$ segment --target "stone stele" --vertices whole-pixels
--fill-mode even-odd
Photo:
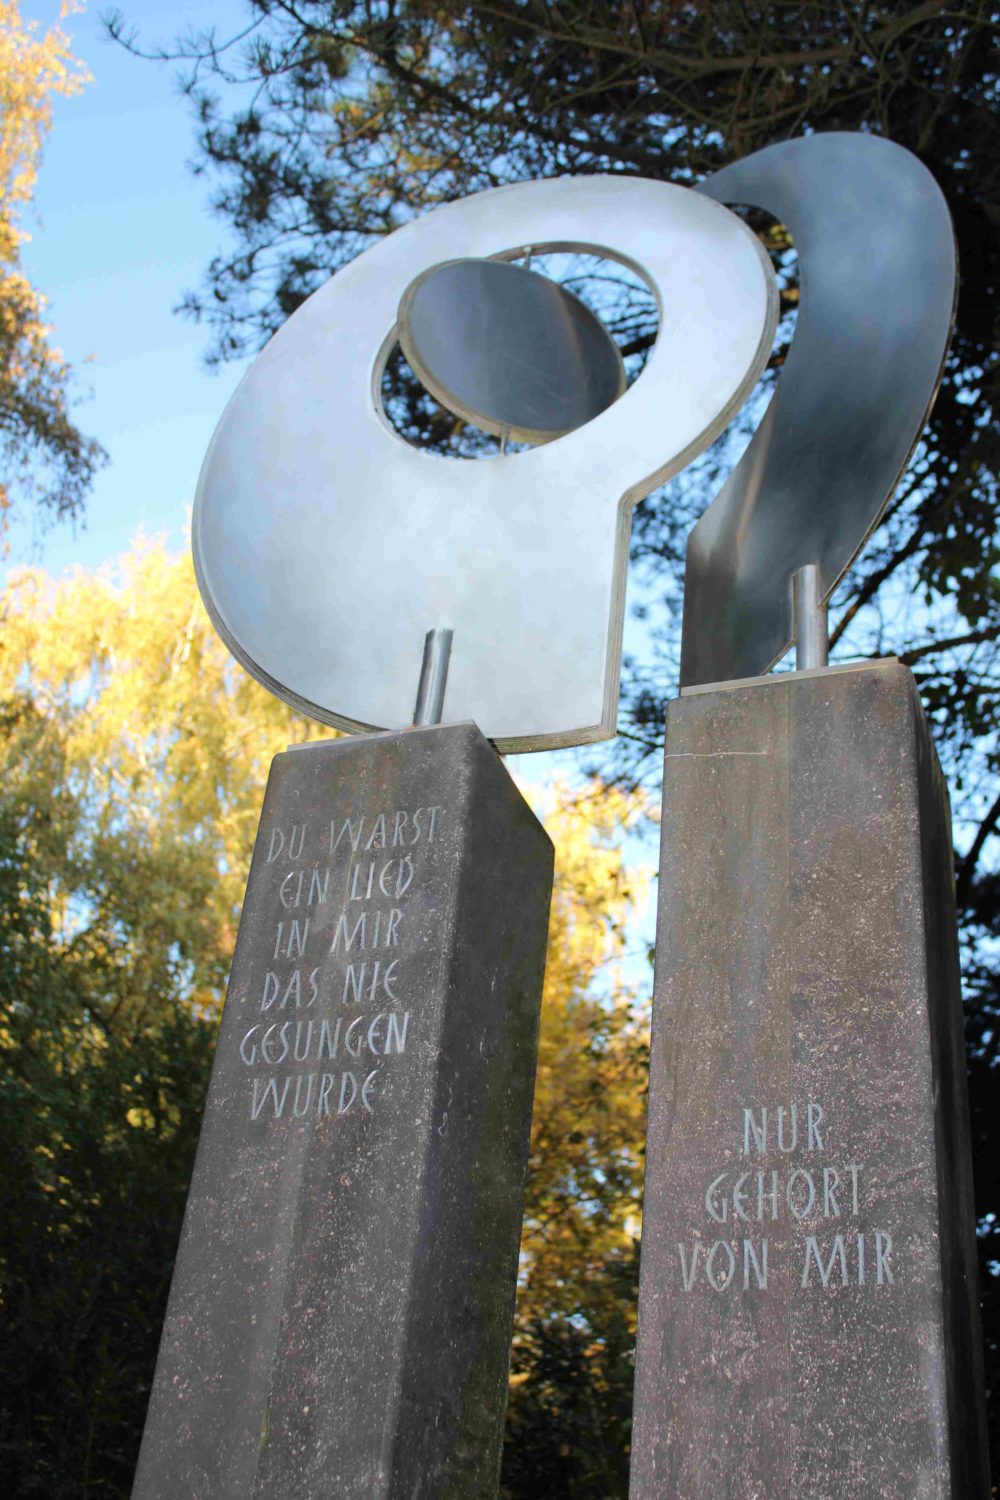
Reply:
[[[303,746],[275,757],[265,798],[134,1489],[135,1500],[350,1500],[468,1500],[497,1492],[552,865],[552,846],[487,740],[470,723]]]
[[[970,1161],[947,794],[910,673],[900,665],[881,662],[865,668],[794,673],[683,693],[668,717],[631,1500],[973,1500],[988,1495]]]

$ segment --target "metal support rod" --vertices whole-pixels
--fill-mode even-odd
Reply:
[[[817,564],[811,563],[799,568],[792,576],[793,611],[796,654],[796,670],[825,667],[828,663],[828,634],[826,605],[822,602],[820,571]]]
[[[428,631],[425,638],[421,670],[413,719],[414,726],[438,724],[442,718],[453,635],[453,630],[445,628],[435,628]]]

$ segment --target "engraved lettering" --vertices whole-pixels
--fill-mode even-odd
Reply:
[[[823,1122],[824,1112],[821,1106],[810,1101],[807,1107],[807,1122],[808,1150],[824,1150],[823,1143],[819,1130],[819,1125]]]
[[[344,1044],[348,1052],[355,1057],[359,1057],[362,1043],[359,1039],[356,1044],[352,1046],[352,1036],[358,1028],[363,1025],[364,1019],[361,1015],[351,1021],[346,1032],[344,1040]]]
[[[310,1106],[316,1074],[310,1073],[304,1077],[300,1074],[295,1081],[295,1093],[293,1103],[293,1117],[302,1118],[308,1111]],[[300,1093],[303,1082],[307,1084],[305,1099],[300,1108]]]
[[[361,864],[355,865],[352,874],[351,888],[349,897],[349,901],[365,901],[370,900],[372,893],[375,867],[374,862],[369,862],[367,874],[367,887],[359,891],[359,878],[362,868]]]
[[[745,1221],[749,1222],[750,1217],[745,1210],[744,1205],[747,1199],[741,1187],[752,1175],[748,1172],[743,1174],[737,1179],[732,1192],[732,1205],[736,1213]]]
[[[394,1052],[403,1053],[405,1049],[410,1012],[404,1012],[401,1018],[398,1013],[388,1012],[388,1026],[384,1056]]]
[[[767,1149],[767,1108],[763,1107],[760,1112],[760,1122],[759,1126],[754,1118],[752,1109],[744,1108],[744,1133],[743,1154],[748,1155],[755,1149],[760,1155],[766,1155]],[[754,1139],[751,1147],[751,1135]]]
[[[281,1118],[284,1108],[291,1079],[286,1077],[279,1097],[277,1081],[274,1077],[269,1077],[266,1081],[262,1092],[258,1092],[262,1080],[254,1078],[253,1083],[253,1092],[251,1104],[251,1120],[257,1120],[270,1096],[275,1118]]]
[[[728,1201],[724,1195],[721,1202],[717,1201],[717,1192],[719,1185],[725,1181],[727,1174],[722,1173],[708,1187],[705,1197],[705,1207],[710,1216],[717,1222],[726,1222],[728,1214]]]
[[[399,859],[389,859],[380,871],[378,878],[379,889],[384,896],[400,898],[411,885],[414,875],[413,857],[406,855]]]
[[[894,1278],[889,1263],[889,1258],[892,1248],[891,1236],[887,1233],[882,1231],[876,1231],[875,1239],[876,1259],[876,1280],[878,1285],[894,1284]]]
[[[358,1004],[362,1003],[363,989],[368,963],[364,961],[358,966],[350,962],[345,970],[344,983],[341,1003],[345,1005],[351,1003]],[[379,961],[376,961],[376,970]],[[374,984],[374,975],[372,982]]]
[[[280,920],[277,926],[273,956],[276,960],[282,956],[290,958],[299,957],[303,955],[311,921],[310,917],[301,922],[297,919],[291,919],[287,924]],[[286,924],[288,929],[285,933]]]
[[[368,1028],[367,1037],[367,1044],[370,1051],[375,1055],[379,1054],[379,1041],[383,1039],[380,1034],[380,1029],[386,1020],[386,1013],[382,1012],[376,1015],[372,1020]]]
[[[801,1220],[811,1211],[815,1201],[815,1189],[811,1173],[803,1169],[796,1169],[789,1177],[786,1190],[786,1200],[790,1211],[796,1219]],[[798,1178],[803,1179],[808,1195],[804,1204],[801,1209],[797,1209],[794,1200],[794,1186]]]
[[[259,1026],[255,1025],[246,1033],[241,1042],[239,1050],[241,1058],[245,1064],[252,1065],[256,1062],[257,1054],[257,1046],[255,1042],[250,1045],[249,1056],[247,1052],[247,1045],[258,1030]]]
[[[349,1004],[348,992],[351,991],[351,998],[356,1005],[362,1003],[363,995],[363,990],[368,964],[367,959],[358,966],[351,962],[346,968],[342,998],[342,1004]],[[374,991],[380,961],[376,960],[374,964],[374,971],[371,982],[371,987]]]
[[[409,852],[413,845],[436,841],[442,807],[434,806],[330,818],[320,831],[331,856],[344,850],[345,867],[312,867],[306,856],[307,823],[286,824],[266,831],[267,863],[298,862],[299,868],[277,870],[271,889],[282,916],[274,921],[271,968],[264,972],[260,994],[260,1021],[239,1033],[237,1048],[242,1066],[262,1071],[250,1079],[249,1109],[252,1120],[326,1118],[358,1112],[374,1113],[381,1059],[407,1053],[412,1010],[398,1010],[406,959],[402,901],[419,881],[421,856]],[[333,899],[328,954],[342,957],[342,983],[320,964],[305,964],[314,926],[313,912]],[[728,1285],[734,1276],[732,1251],[716,1249],[710,1265],[713,1285]],[[358,1007],[353,1014],[301,1016],[303,1009],[329,1010],[337,1004],[339,982],[341,1007]],[[746,1219],[748,1173],[737,1184],[739,1216]],[[761,1259],[755,1253],[746,1270],[760,1280]],[[354,1061],[354,1068],[321,1072],[321,1066]],[[367,1057],[376,1062],[367,1075],[360,1063]],[[719,1193],[723,1215],[729,1215],[725,1194]],[[330,874],[335,876],[331,899]]]
[[[383,968],[381,959],[372,961],[372,969],[366,994],[365,986],[368,969],[368,960],[362,961],[359,965],[353,962],[349,964],[345,973],[342,997],[342,1004],[360,1004],[366,1001],[371,1004],[377,1000],[379,987],[387,998],[394,1000],[398,998],[393,988],[399,959],[391,961]]]
[[[346,833],[349,840],[352,851],[357,852],[360,842],[365,818],[361,817],[357,821],[356,831],[354,825],[350,819],[345,819],[338,833],[334,837],[335,823],[331,821],[330,828],[330,842],[329,851],[331,855],[335,852],[342,839]]]
[[[761,1244],[761,1257],[758,1261],[757,1253],[751,1241],[745,1238],[743,1242],[743,1289],[747,1290],[749,1286],[750,1271],[752,1266],[758,1289],[767,1290],[768,1280],[768,1241],[765,1237]]]
[[[786,1153],[793,1151],[797,1144],[797,1109],[794,1103],[787,1109],[781,1105],[777,1107],[777,1138],[779,1151]],[[791,1121],[791,1140],[786,1145],[784,1123],[789,1114]]]
[[[380,911],[359,913],[353,927],[349,931],[347,915],[342,913],[338,920],[329,952],[336,952],[341,945],[347,953],[356,946],[361,949],[398,946],[399,942],[398,928],[403,914],[400,908],[392,908],[387,914]]]
[[[706,1278],[711,1286],[718,1292],[725,1291],[731,1283],[735,1272],[736,1258],[733,1249],[727,1241],[718,1240],[713,1245],[707,1255],[705,1270]],[[724,1274],[724,1278],[717,1282],[713,1274],[713,1267],[716,1255],[720,1249],[724,1250],[728,1257],[728,1271]]]
[[[347,914],[341,914],[338,919],[330,949],[331,953],[336,952],[342,939],[345,951],[351,951],[359,937],[358,945],[361,949],[365,947],[365,934],[367,914],[363,912],[359,915],[352,931],[348,936]]]
[[[705,1219],[719,1225],[789,1220],[792,1234],[776,1247],[768,1240],[742,1239],[723,1240],[696,1239],[677,1244],[683,1289],[690,1293],[702,1279],[717,1293],[738,1285],[736,1274],[742,1264],[742,1290],[767,1291],[776,1260],[784,1272],[783,1256],[797,1257],[795,1273],[803,1289],[895,1284],[898,1268],[892,1265],[892,1235],[883,1230],[822,1235],[806,1233],[819,1218],[829,1221],[860,1215],[862,1163],[804,1166],[786,1158],[792,1153],[825,1153],[830,1143],[830,1125],[821,1103],[804,1099],[780,1105],[740,1106],[741,1131],[732,1144],[744,1159],[780,1151],[787,1161],[777,1169],[742,1170],[733,1166],[711,1177],[702,1201]],[[385,1056],[393,1050],[398,1011],[387,1010],[370,1021],[369,1051]],[[405,1039],[407,1012],[401,1028]]]
[[[805,1256],[801,1282],[801,1288],[809,1286],[811,1261],[814,1260],[823,1286],[829,1287],[834,1268],[835,1262],[839,1261],[842,1286],[846,1286],[848,1282],[846,1259],[843,1237],[839,1234],[834,1237],[829,1259],[825,1268],[822,1263],[817,1237],[807,1235],[805,1249]]]
[[[375,819],[372,831],[365,845],[366,849],[383,848],[386,844],[386,826],[385,815],[380,813]]]
[[[681,1265],[683,1286],[686,1293],[692,1290],[697,1272],[699,1254],[702,1248],[701,1243],[696,1241],[693,1248],[690,1269],[687,1262],[685,1247],[682,1243],[678,1243],[678,1249]]]
[[[764,1217],[764,1205],[766,1200],[770,1200],[772,1221],[777,1220],[778,1216],[778,1172],[773,1170],[770,1174],[771,1184],[769,1192],[765,1193],[764,1186],[765,1172],[758,1172],[758,1219],[762,1221]]]
[[[334,1023],[332,1034],[330,1022],[325,1018],[321,1020],[317,1053],[317,1060],[321,1059],[325,1050],[328,1057],[332,1060],[336,1059],[339,1048],[342,1020],[338,1017]]]

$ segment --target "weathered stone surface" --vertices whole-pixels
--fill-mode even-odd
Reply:
[[[135,1500],[331,1500],[460,1500],[496,1496],[552,866],[551,845],[489,744],[472,724],[330,742],[276,756],[266,794],[135,1485]]]
[[[631,1496],[635,1500],[847,1500],[962,1500],[987,1494],[969,1150],[946,793],[910,674],[897,664],[817,672],[686,694],[671,706],[668,722]]]

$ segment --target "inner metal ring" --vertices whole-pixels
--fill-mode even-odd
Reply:
[[[627,388],[625,369],[618,347],[600,319],[580,298],[554,281],[513,261],[465,257],[431,267],[412,280],[401,299],[398,318],[398,339],[407,361],[427,391],[453,414],[493,434],[536,445],[575,430],[607,409]]]

